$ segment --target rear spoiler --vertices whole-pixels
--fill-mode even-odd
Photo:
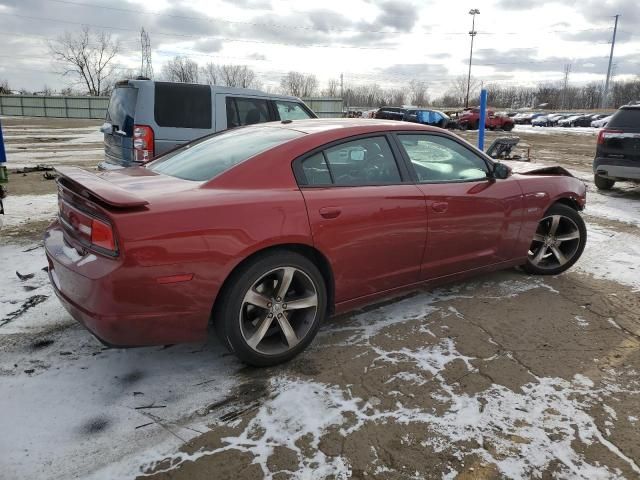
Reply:
[[[110,206],[120,208],[126,208],[141,207],[148,204],[149,202],[129,191],[94,174],[81,169],[77,167],[60,166],[55,168],[56,172],[60,175],[59,182],[65,183],[69,183],[78,190],[78,193],[87,194]]]

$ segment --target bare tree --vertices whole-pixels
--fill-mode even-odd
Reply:
[[[461,75],[454,78],[451,83],[449,88],[446,93],[446,96],[455,99],[457,106],[463,106],[465,102],[465,98],[467,93],[467,82],[468,80],[466,75]],[[477,79],[471,76],[469,99],[470,105],[477,104],[477,99],[479,92],[481,82]]]
[[[212,62],[208,62],[201,70],[202,74],[206,83],[210,85],[220,85],[220,79],[218,71],[218,67]]]
[[[315,75],[306,75],[299,72],[291,71],[283,77],[280,82],[280,85],[284,93],[299,97],[309,97],[314,95],[317,90],[318,85],[318,81]]]
[[[409,90],[411,97],[411,104],[418,106],[425,106],[428,102],[428,98],[427,93],[428,89],[427,85],[424,81],[416,80],[411,80],[409,84]]]
[[[0,81],[0,94],[10,94],[11,92],[8,82],[6,79]]]
[[[335,79],[331,79],[328,81],[327,88],[324,90],[323,95],[329,97],[337,97],[338,95],[340,84],[339,80]]]
[[[162,68],[162,76],[166,81],[185,83],[197,83],[199,79],[199,68],[197,62],[183,56],[175,56],[173,59],[168,61]]]
[[[87,94],[98,96],[104,94],[104,87],[108,80],[113,75],[115,67],[114,61],[120,49],[119,41],[112,39],[111,34],[104,32],[92,33],[86,25],[78,34],[66,33],[49,44],[49,49],[53,58],[60,66],[62,75],[74,78],[74,83],[85,85]]]
[[[228,64],[224,65],[219,65],[218,70],[221,84],[229,87],[248,88],[258,88],[259,84],[257,78],[256,73],[246,65],[237,65]]]

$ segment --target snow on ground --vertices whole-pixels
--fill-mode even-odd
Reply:
[[[15,226],[36,221],[52,219],[55,217],[57,209],[57,194],[47,194],[45,195],[9,195],[3,201],[4,205],[5,215],[0,216],[0,225],[9,226]]]
[[[604,228],[589,223],[587,224],[588,238],[584,253],[574,267],[579,271],[590,273],[595,277],[615,281],[621,284],[630,286],[640,293],[640,236]]]
[[[434,345],[423,346],[412,350],[405,347],[394,349],[385,348],[372,340],[377,334],[394,335],[384,330],[398,324],[399,319],[414,321],[416,331],[437,326],[432,314],[441,309],[439,302],[472,295],[472,285],[465,289],[424,293],[356,316],[340,330],[353,332],[351,336],[341,344],[345,347],[365,346],[374,350],[377,355],[367,368],[376,368],[385,363],[407,362],[438,386],[428,390],[446,409],[444,413],[436,413],[433,408],[407,407],[400,396],[391,409],[380,408],[380,401],[355,397],[337,386],[279,376],[271,380],[272,397],[265,402],[239,435],[222,438],[224,446],[209,450],[205,448],[191,454],[177,453],[158,464],[152,463],[146,466],[161,471],[170,471],[180,464],[233,449],[255,455],[253,462],[261,466],[263,473],[268,474],[267,460],[277,446],[284,446],[295,452],[298,458],[296,478],[323,479],[333,474],[338,478],[347,478],[351,473],[348,463],[339,455],[328,458],[318,447],[321,437],[336,427],[343,438],[370,423],[424,424],[430,433],[421,440],[422,446],[441,452],[452,448],[452,444],[479,445],[464,453],[477,455],[488,463],[496,465],[502,475],[512,479],[538,477],[554,462],[562,465],[558,473],[562,478],[622,478],[620,474],[605,466],[589,464],[578,449],[580,443],[600,443],[640,475],[640,468],[634,460],[626,456],[601,433],[593,417],[587,413],[588,408],[602,401],[601,393],[588,378],[577,374],[571,382],[560,378],[538,377],[529,372],[535,380],[523,386],[519,393],[498,384],[474,395],[458,392],[443,378],[444,369],[454,362],[462,362],[469,373],[477,370],[470,362],[475,359],[461,355],[452,338],[444,338]],[[521,282],[503,282],[497,287],[509,296],[516,296],[524,292]],[[404,382],[422,384],[421,376],[400,379]],[[300,444],[309,445],[314,456],[303,454]],[[554,434],[554,443],[549,442],[549,431]],[[539,281],[530,288],[543,287]],[[484,448],[488,441],[492,448]]]
[[[515,133],[522,132],[538,134],[544,134],[548,135],[559,134],[588,135],[597,135],[600,129],[589,127],[540,127],[529,125],[525,125],[517,124],[513,131]]]
[[[2,475],[8,478],[59,478],[84,477],[98,469],[115,463],[128,472],[137,470],[141,458],[156,458],[174,449],[206,429],[196,410],[223,400],[238,382],[235,374],[241,367],[233,356],[225,356],[222,347],[215,343],[125,350],[105,349],[65,312],[50,288],[46,273],[40,269],[47,264],[42,247],[2,245],[0,249],[0,290],[3,294],[0,310],[0,370],[2,374],[2,394],[0,398],[0,443]],[[45,299],[18,317],[5,323],[30,297]],[[23,281],[16,276],[16,270],[24,275],[34,273],[34,277]]]

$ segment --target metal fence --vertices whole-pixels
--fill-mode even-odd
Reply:
[[[0,95],[0,115],[13,116],[46,117],[91,119],[104,119],[109,101],[109,97],[56,96],[16,95]]]
[[[58,96],[14,95],[0,95],[0,115],[11,116],[48,117],[94,119],[104,119],[109,101],[109,97]],[[320,118],[342,117],[343,100],[341,98],[311,97],[302,99]]]
[[[327,118],[342,117],[343,113],[343,101],[341,98],[321,97],[310,97],[302,99],[305,103],[308,106],[321,118]]]

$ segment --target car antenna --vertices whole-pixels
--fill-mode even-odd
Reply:
[[[292,123],[292,120],[290,119],[284,119],[286,120],[282,120],[281,123],[283,124],[287,124]]]

